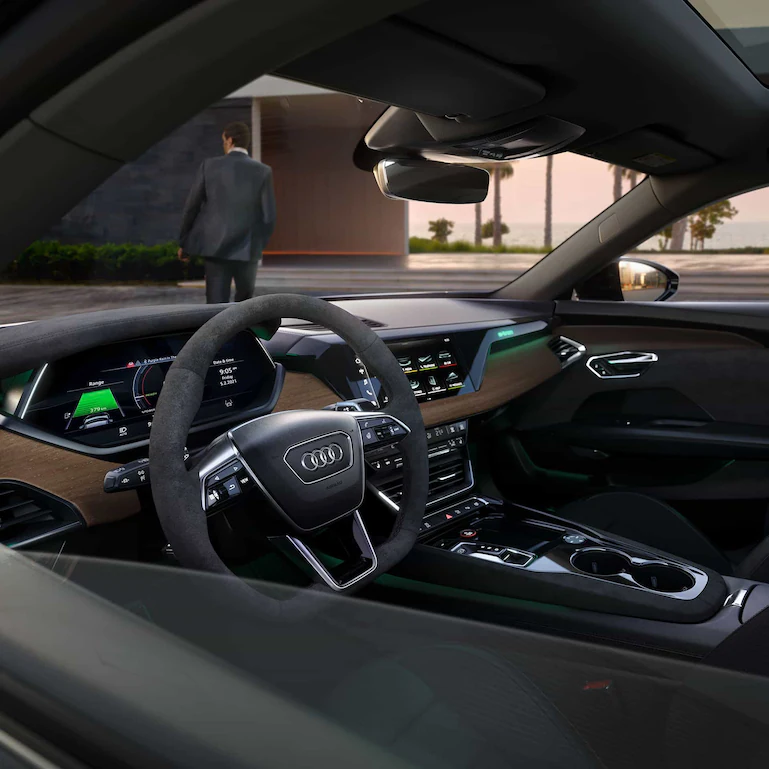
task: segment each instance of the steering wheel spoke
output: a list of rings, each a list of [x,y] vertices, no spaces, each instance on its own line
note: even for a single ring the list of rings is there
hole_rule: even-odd
[[[285,543],[282,549],[290,556],[299,556],[303,565],[308,566],[315,578],[337,593],[350,588],[375,572],[378,566],[378,557],[360,513],[357,509],[351,516],[351,538],[358,550],[359,557],[332,565],[327,565],[324,561],[304,539],[291,535],[282,538]]]

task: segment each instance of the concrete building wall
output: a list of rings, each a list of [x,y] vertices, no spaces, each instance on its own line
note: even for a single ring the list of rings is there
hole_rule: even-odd
[[[149,245],[174,241],[178,238],[181,216],[186,198],[199,164],[205,159],[221,153],[221,131],[226,124],[236,120],[251,123],[251,99],[243,98],[222,101],[192,119],[150,149],[135,161],[125,165],[64,217],[46,237],[74,243],[88,242],[96,244],[133,242]]]

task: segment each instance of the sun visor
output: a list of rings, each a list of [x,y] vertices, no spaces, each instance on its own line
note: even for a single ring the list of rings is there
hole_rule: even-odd
[[[371,26],[297,60],[284,67],[275,74],[434,116],[478,120],[486,119],[539,103],[546,93],[542,85],[510,68],[416,26],[394,19],[390,19]]]
[[[677,174],[701,169],[716,162],[715,158],[700,149],[671,138],[655,129],[643,128],[616,137],[610,140],[581,150],[580,154],[651,175]]]

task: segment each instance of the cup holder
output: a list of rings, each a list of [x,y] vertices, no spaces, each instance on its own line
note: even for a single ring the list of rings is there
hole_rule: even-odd
[[[599,549],[585,549],[575,553],[570,560],[575,569],[587,574],[600,577],[614,577],[624,574],[628,575],[634,583],[649,590],[662,593],[680,593],[695,587],[694,577],[680,567],[669,564],[659,563],[635,564],[625,554],[618,551]]]
[[[616,552],[601,550],[584,550],[575,554],[572,560],[572,564],[579,570],[589,574],[600,576],[615,576],[631,567],[630,561],[623,555]]]
[[[660,592],[669,593],[683,592],[694,587],[695,581],[691,575],[682,569],[674,566],[662,564],[650,564],[632,568],[631,574],[634,580],[643,587]]]

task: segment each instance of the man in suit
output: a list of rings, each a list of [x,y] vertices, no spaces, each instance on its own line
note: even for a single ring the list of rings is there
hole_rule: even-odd
[[[183,260],[189,255],[204,256],[206,276],[206,302],[211,303],[229,302],[231,286],[235,280],[235,301],[242,301],[253,297],[256,275],[263,251],[275,227],[276,210],[271,167],[249,157],[250,129],[243,123],[231,123],[225,127],[222,136],[224,156],[205,160],[199,168],[185,206],[179,240],[178,257]]]

